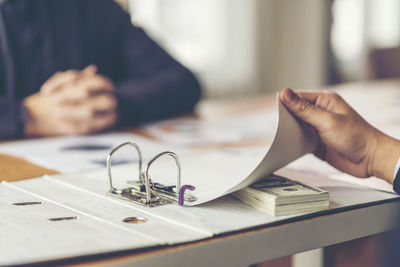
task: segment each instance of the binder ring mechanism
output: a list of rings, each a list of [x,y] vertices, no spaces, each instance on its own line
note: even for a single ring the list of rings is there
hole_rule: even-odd
[[[141,151],[138,145],[132,142],[125,142],[112,149],[107,158],[107,169],[110,189],[108,194],[118,198],[126,200],[148,207],[155,207],[178,202],[179,205],[184,205],[185,202],[192,202],[197,199],[186,191],[188,190],[193,190],[196,188],[191,185],[181,185],[181,165],[178,157],[176,153],[168,151],[162,152],[158,154],[148,161],[144,173],[142,170],[142,166],[143,160]],[[111,169],[111,159],[113,154],[121,148],[126,146],[132,146],[136,151],[138,155],[138,180],[134,181],[129,181],[127,182],[133,186],[130,187],[119,189],[113,186],[113,183]],[[171,156],[175,161],[177,169],[177,178],[176,185],[164,185],[153,181],[148,173],[151,166],[155,161],[164,156]]]

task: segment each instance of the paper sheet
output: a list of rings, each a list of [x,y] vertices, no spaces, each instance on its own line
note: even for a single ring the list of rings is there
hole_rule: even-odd
[[[161,240],[153,236],[132,229],[122,228],[112,223],[64,206],[60,206],[51,200],[26,191],[7,183],[3,182],[0,185],[0,207],[2,214],[0,218],[0,265],[24,264],[62,258],[128,249],[164,244]],[[27,201],[43,202],[43,204],[34,205],[17,206],[13,204]],[[76,220],[52,221],[49,218],[75,217],[80,217]],[[76,198],[76,202],[81,201]]]
[[[263,178],[305,154],[312,151],[314,142],[313,135],[310,126],[298,121],[284,106],[278,99],[278,104],[279,116],[274,139],[265,156],[260,160],[260,154],[248,155],[247,153],[234,155],[227,153],[226,154],[212,155],[210,160],[207,155],[201,159],[197,159],[197,164],[201,164],[203,167],[195,167],[192,161],[190,165],[185,182],[196,186],[196,190],[193,193],[199,200],[188,204],[193,205],[200,204],[230,193],[245,187]]]
[[[207,236],[211,237],[214,233],[189,226],[191,225],[182,224],[178,218],[170,219],[137,209],[136,206],[126,202],[118,205],[116,199],[103,194],[94,194],[87,190],[81,190],[82,188],[78,186],[72,186],[59,180],[46,177],[43,179],[32,179],[21,182],[16,182],[12,184],[17,187],[54,201],[56,203],[64,205],[76,210],[80,210],[83,214],[92,216],[108,222],[111,224],[127,230],[139,237],[143,235],[153,237],[161,244],[172,244],[201,239]],[[149,220],[145,223],[132,224],[123,222],[123,219],[129,217],[139,217],[145,217]],[[75,180],[78,184],[83,181]],[[97,186],[92,183],[91,186]],[[80,180],[85,178],[79,177]]]
[[[172,204],[154,208],[145,207],[107,195],[107,182],[99,181],[100,177],[92,178],[82,174],[70,174],[55,175],[9,183],[0,183],[0,207],[2,214],[0,221],[0,265],[35,263],[43,261],[131,249],[136,249],[166,244],[174,244],[208,238],[215,235],[286,220],[300,216],[296,215],[274,217],[251,207],[230,196],[225,196],[213,201],[193,207],[184,207]],[[303,183],[315,185],[328,191],[330,195],[330,211],[323,212],[333,212],[337,209],[373,202],[399,198],[398,195],[330,179],[324,176],[304,173],[288,169],[281,169],[278,174]],[[148,219],[144,224],[126,224],[121,220],[128,216],[142,216]],[[68,221],[50,221],[49,218],[64,216],[79,216],[80,220]],[[17,206],[12,203],[27,201],[44,201],[43,205]]]
[[[274,123],[274,118],[272,110],[267,110],[255,111],[229,117],[229,116],[212,120],[180,119],[173,119],[149,125],[144,128],[145,131],[157,139],[167,143],[191,147],[213,146],[214,145],[234,144],[249,139],[266,139],[273,138],[275,129],[268,126]]]
[[[144,159],[147,160],[164,150],[171,150],[181,154],[190,153],[188,149],[180,149],[175,146],[152,141],[141,136],[128,133],[111,133],[89,136],[72,136],[45,138],[8,143],[0,145],[0,153],[7,154],[23,158],[36,164],[44,167],[62,172],[72,172],[91,169],[95,169],[106,165],[106,158],[111,149],[124,142],[130,141],[138,144],[141,149]],[[119,153],[115,158],[119,162],[113,162],[114,165],[132,162],[137,160],[137,155],[130,148],[126,152]]]
[[[277,170],[312,150],[313,142],[313,136],[310,128],[306,125],[298,122],[279,101],[279,119],[276,128],[276,134],[271,146],[260,149],[254,149],[213,151],[199,152],[195,154],[185,155],[180,157],[182,172],[182,184],[191,184],[197,188],[190,193],[198,198],[196,201],[187,203],[189,205],[197,205],[217,198],[247,186]],[[164,160],[154,165],[149,171],[153,181],[162,183],[168,185],[176,184],[176,168],[172,161]],[[118,177],[119,181],[133,178],[132,174],[136,173],[137,165],[121,165],[112,168],[113,173],[113,177]],[[107,175],[105,171],[96,170],[92,172],[86,172],[85,175],[105,181],[107,180]]]
[[[266,155],[254,171],[244,180],[240,184],[229,190],[229,193],[245,187],[265,177],[275,171],[283,167],[307,153],[312,152],[314,143],[313,133],[310,126],[296,119],[284,106],[279,100],[277,100],[279,113],[277,128],[273,142]]]

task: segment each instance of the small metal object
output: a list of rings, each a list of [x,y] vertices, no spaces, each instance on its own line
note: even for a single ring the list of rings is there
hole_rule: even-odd
[[[155,190],[161,190],[166,192],[175,193],[176,191],[176,186],[174,185],[165,185],[158,183],[154,183],[153,185]]]
[[[120,192],[120,190],[116,188],[114,188],[112,183],[111,164],[111,158],[113,154],[121,148],[129,145],[135,148],[138,154],[139,161],[138,162],[139,165],[138,169],[138,178],[140,182],[142,179],[142,170],[141,172],[142,164],[142,154],[140,149],[138,145],[132,142],[126,142],[124,143],[123,143],[113,149],[112,149],[107,158],[107,167],[109,182],[110,188],[110,192]]]
[[[133,202],[140,205],[148,207],[154,207],[161,206],[163,205],[172,203],[173,202],[169,200],[153,194],[151,194],[151,198],[149,202],[147,199],[146,194],[147,193],[138,191],[134,188],[124,188],[126,189],[122,189],[120,193],[112,192],[107,193],[117,198]]]
[[[77,220],[81,218],[77,216],[71,216],[69,217],[63,217],[53,218],[49,218],[50,221],[58,221],[73,220]]]
[[[147,164],[146,169],[144,174],[145,180],[147,177],[150,183],[149,169],[152,164],[158,159],[164,155],[171,156],[175,161],[178,172],[177,173],[177,179],[176,186],[167,186],[157,183],[157,187],[155,183],[150,186],[152,190],[165,197],[175,202],[179,202],[179,198],[181,186],[181,166],[179,158],[176,153],[168,151],[160,153],[152,158]],[[183,193],[182,196],[185,201],[191,202],[196,200],[195,197],[187,193]]]
[[[107,167],[110,190],[109,190],[108,194],[118,198],[126,200],[148,207],[155,207],[179,201],[180,190],[181,186],[181,165],[178,156],[174,152],[166,151],[158,154],[148,161],[144,172],[142,172],[142,156],[139,146],[131,142],[126,142],[111,150],[111,151],[107,158]],[[139,176],[137,181],[129,181],[127,182],[133,186],[128,188],[118,189],[113,186],[111,170],[111,157],[117,150],[126,145],[130,145],[134,147],[138,153],[139,157]],[[178,172],[177,177],[176,185],[165,185],[153,182],[149,174],[149,170],[152,164],[158,159],[164,155],[171,156],[175,161]],[[196,201],[195,197],[187,193],[181,193],[183,201]]]
[[[30,202],[23,202],[13,203],[13,205],[20,206],[33,205],[37,205],[44,204],[44,202],[37,201],[34,201]]]
[[[123,218],[123,222],[135,224],[139,223],[143,223],[147,221],[148,219],[144,217],[139,216],[137,217],[128,217],[124,219]]]
[[[178,170],[176,186],[178,192],[179,191],[181,183],[181,167],[180,162],[178,156],[173,152],[167,151],[163,152],[162,152],[155,156],[147,163],[144,177],[145,177],[146,188],[151,186],[150,185],[149,170],[150,167],[156,160],[165,155],[171,156],[175,161]],[[153,186],[153,190],[160,193],[165,194],[169,196],[177,196],[177,193],[164,190],[160,186],[157,188]],[[147,196],[149,196],[150,192],[147,192]]]

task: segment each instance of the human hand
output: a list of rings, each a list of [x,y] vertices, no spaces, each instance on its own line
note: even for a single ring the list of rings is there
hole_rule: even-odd
[[[117,102],[113,94],[114,87],[111,81],[107,78],[97,74],[97,68],[91,65],[81,71],[75,70],[71,70],[56,73],[47,81],[42,86],[40,92],[25,99],[24,104],[27,116],[25,128],[26,135],[44,136],[53,135],[76,134],[87,134],[104,130],[113,126],[117,119]]]
[[[397,161],[400,155],[400,142],[384,134],[369,124],[336,93],[328,92],[320,92],[304,91],[295,93],[293,90],[285,88],[280,93],[280,99],[291,112],[300,119],[311,125],[315,130],[317,141],[314,152],[315,155],[331,164],[338,169],[360,178],[374,176],[384,179],[393,184],[393,172]]]

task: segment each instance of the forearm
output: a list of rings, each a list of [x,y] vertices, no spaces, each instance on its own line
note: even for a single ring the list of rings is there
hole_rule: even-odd
[[[46,101],[46,99],[41,97],[39,93],[36,94],[26,97],[22,103],[22,108],[24,112],[25,116],[25,122],[23,126],[23,131],[25,136],[30,137],[34,137],[45,136],[46,131],[52,130],[49,126],[50,122],[51,110],[49,110],[49,101]],[[41,119],[45,117],[47,119]]]
[[[104,17],[99,23],[103,21],[113,21],[102,28],[102,38],[106,37],[105,42],[109,42],[109,47],[114,51],[115,55],[111,63],[115,65],[111,71],[102,73],[113,81],[116,88],[115,94],[118,101],[119,125],[124,127],[141,124],[150,121],[174,116],[192,111],[200,96],[200,86],[191,72],[173,58],[161,47],[148,36],[143,30],[132,25],[129,15],[122,11],[114,2],[103,2]],[[109,40],[118,40],[118,42],[111,42]],[[103,53],[110,53],[106,49]]]
[[[116,95],[119,103],[120,123],[121,126],[128,126],[137,125],[146,122],[174,116],[192,111],[195,105],[200,98],[201,90],[197,81],[190,72],[182,68],[182,69],[174,71],[175,70],[164,71],[166,70],[155,71],[153,77],[143,80],[123,81],[117,85]]]

